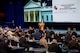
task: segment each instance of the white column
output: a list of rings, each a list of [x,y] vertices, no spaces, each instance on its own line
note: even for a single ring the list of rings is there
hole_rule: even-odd
[[[24,15],[24,22],[27,22],[26,19],[27,21],[26,17],[25,12]]]
[[[28,22],[30,22],[30,11],[28,11]]]
[[[41,22],[41,11],[39,11],[39,22]]]
[[[34,13],[34,22],[36,22],[35,17],[36,19],[35,14],[35,10]]]

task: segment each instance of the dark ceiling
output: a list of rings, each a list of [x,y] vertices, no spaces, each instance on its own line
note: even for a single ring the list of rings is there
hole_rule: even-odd
[[[6,4],[7,2],[11,2],[22,1],[23,2],[23,6],[30,0],[0,0],[0,12],[5,12],[6,8]],[[41,2],[48,1],[46,0],[41,0]],[[36,2],[39,0],[32,0]]]
[[[0,0],[0,12],[5,12],[5,10],[6,0]]]

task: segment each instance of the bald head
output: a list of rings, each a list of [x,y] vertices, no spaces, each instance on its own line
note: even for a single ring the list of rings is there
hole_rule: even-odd
[[[53,39],[52,42],[53,43],[57,44],[58,43],[56,39]]]

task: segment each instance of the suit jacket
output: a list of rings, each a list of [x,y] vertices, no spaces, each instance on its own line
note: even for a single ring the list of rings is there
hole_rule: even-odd
[[[7,43],[3,42],[0,42],[0,53],[9,53],[10,52],[10,48],[9,48]]]
[[[21,37],[19,40],[20,42],[19,43],[21,47],[29,47],[29,46],[28,42],[27,42],[25,37]]]
[[[34,33],[33,35],[36,40],[40,40],[41,36],[41,33],[39,32]]]
[[[53,43],[49,45],[48,50],[50,52],[62,53],[62,51],[60,47],[58,47],[60,46],[54,43]]]

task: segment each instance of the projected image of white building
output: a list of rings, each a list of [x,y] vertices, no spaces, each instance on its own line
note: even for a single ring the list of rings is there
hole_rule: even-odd
[[[24,7],[24,22],[40,22],[43,18],[44,20],[44,22],[53,22],[52,7],[53,6],[47,6],[45,2],[42,3],[42,7],[40,2],[36,2],[32,0],[30,0]]]

